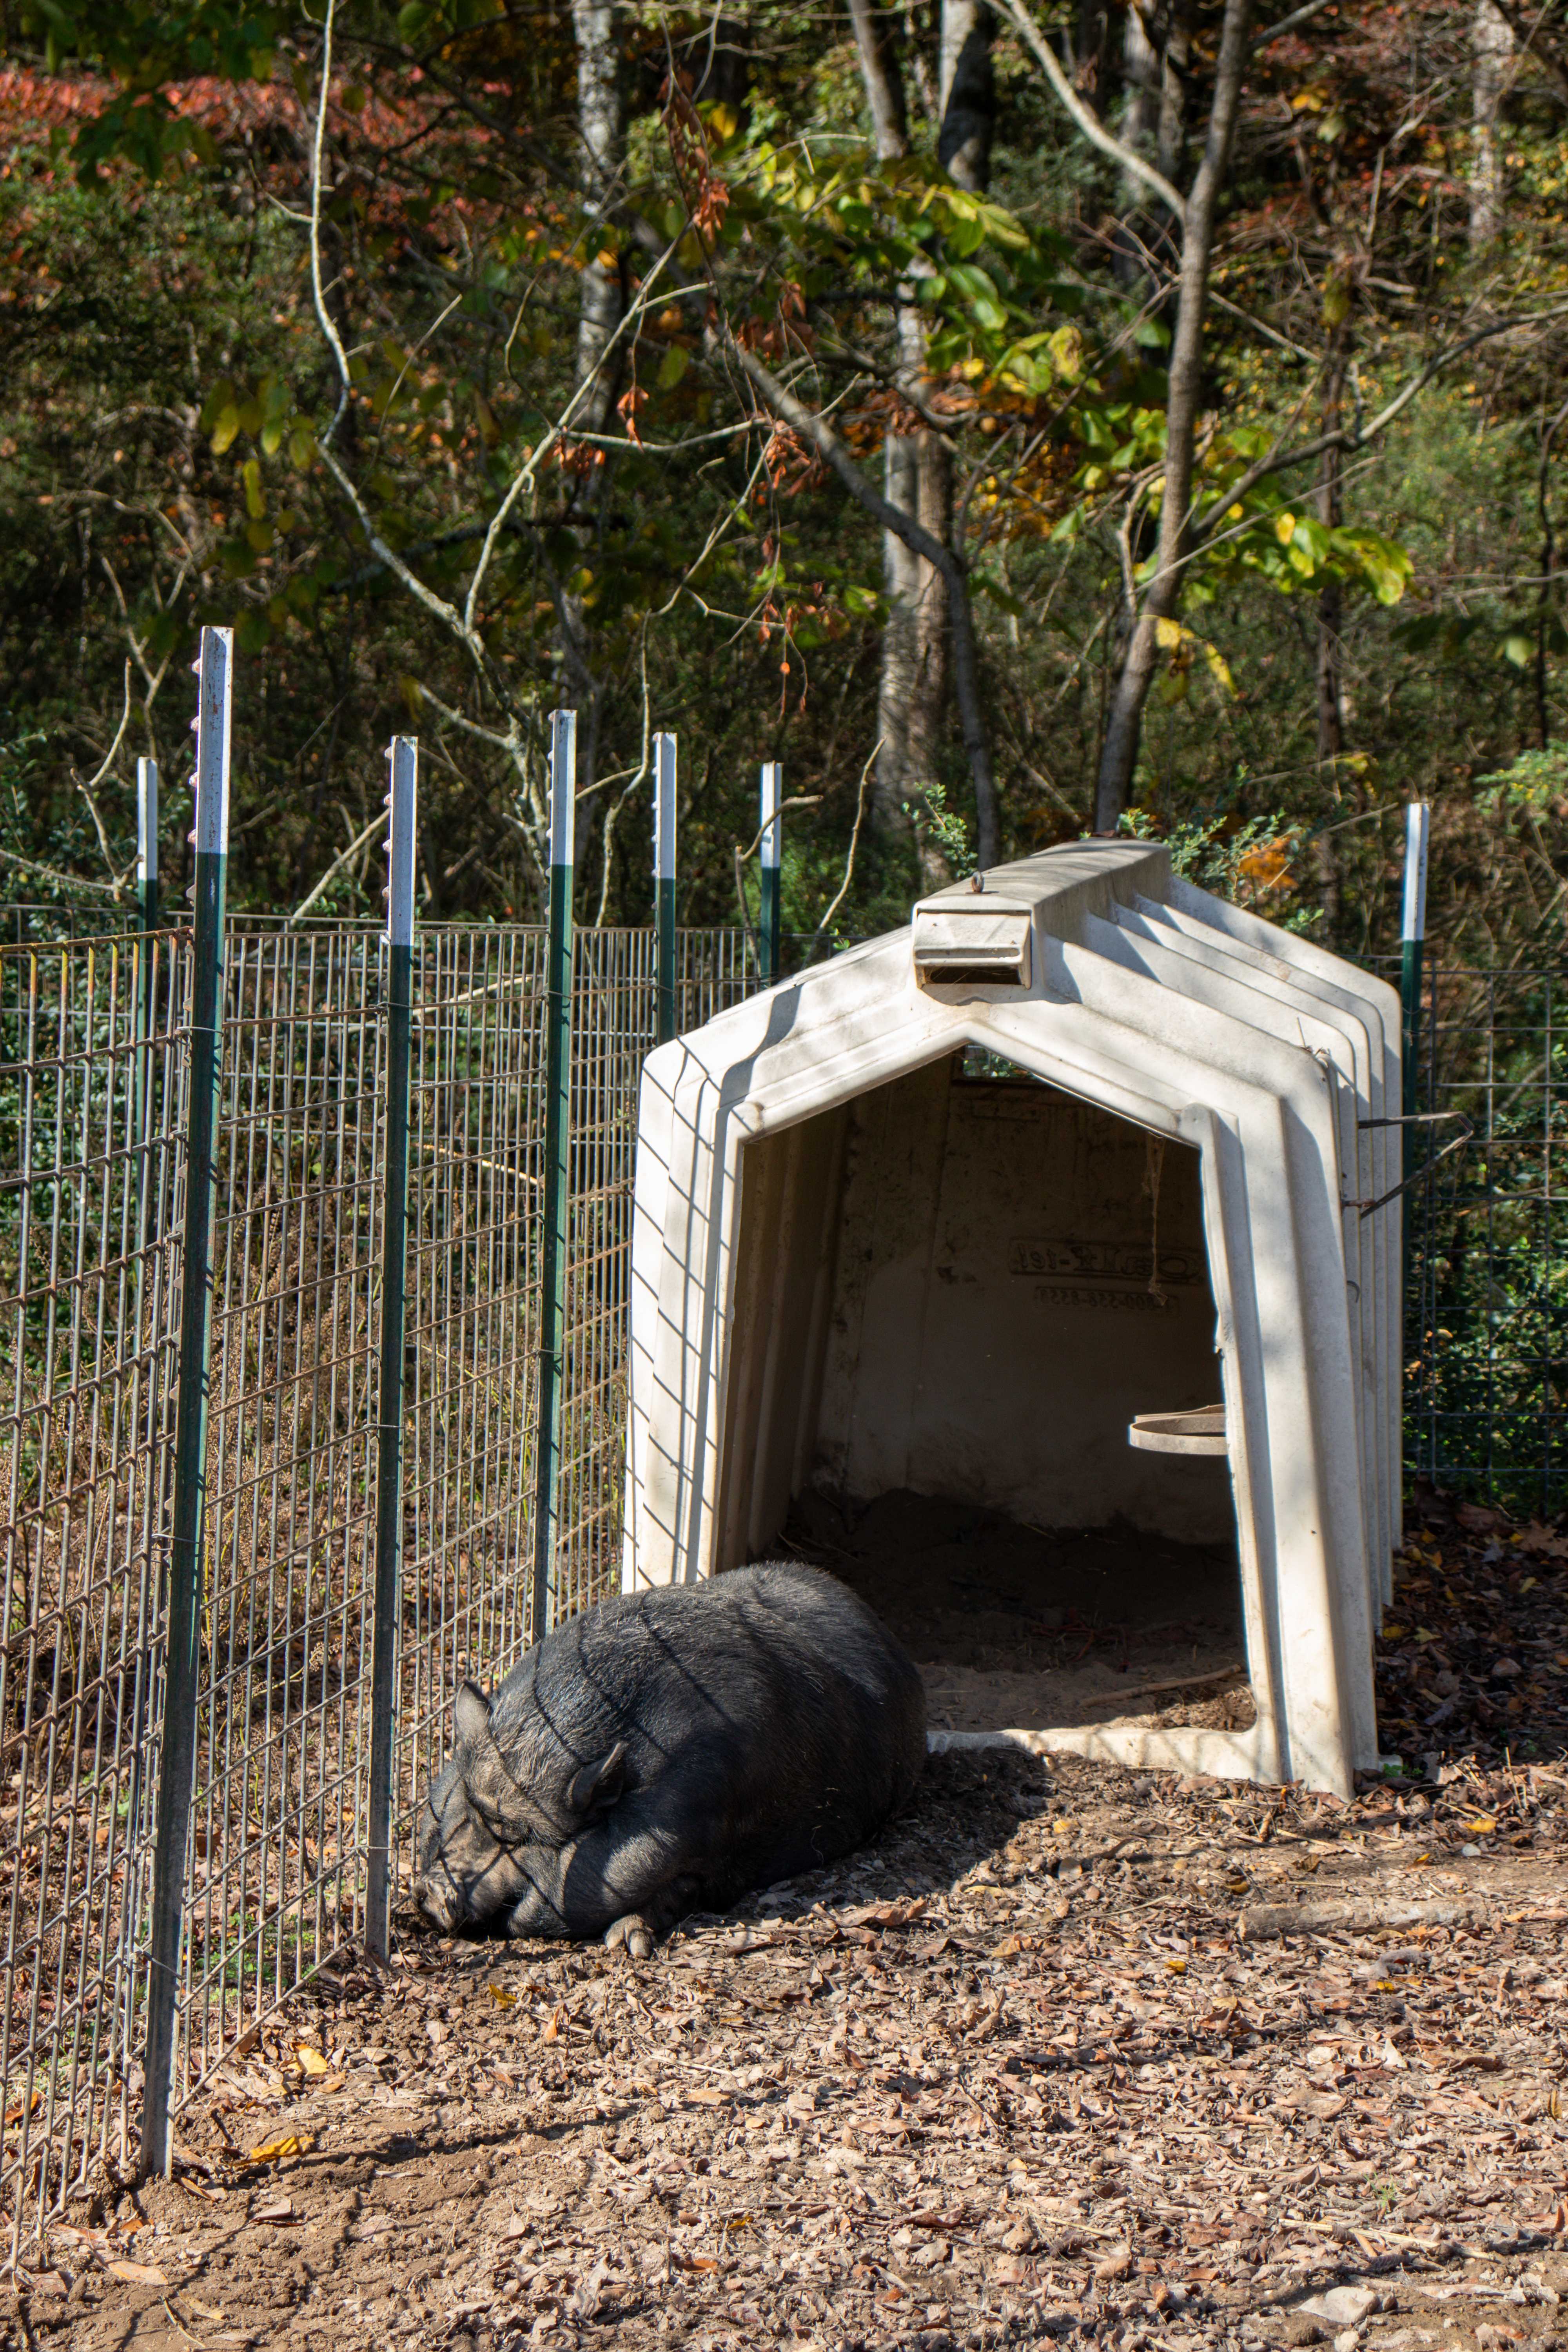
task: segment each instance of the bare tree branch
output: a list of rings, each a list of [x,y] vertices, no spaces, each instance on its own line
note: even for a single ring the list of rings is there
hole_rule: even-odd
[[[289,927],[299,923],[320,898],[339,872],[351,862],[388,822],[388,812],[384,808],[331,863],[308,895],[286,919]]]
[[[1131,174],[1142,181],[1167,206],[1179,223],[1186,222],[1186,203],[1174,187],[1152,164],[1107,130],[1073,88],[1049,44],[1020,0],[997,0],[997,4],[1038,62],[1057,98],[1083,135]]]
[[[73,889],[87,891],[119,900],[133,866],[130,867],[112,883],[100,883],[67,872],[24,856],[0,844],[0,862],[44,877]]]
[[[997,862],[999,828],[995,792],[979,695],[978,667],[967,572],[959,555],[874,488],[826,419],[800,402],[754,353],[743,347],[726,324],[706,331],[710,343],[718,344],[748,378],[774,415],[816,450],[867,513],[942,573],[950,591],[954,688],[975,793],[978,861],[982,868]]]
[[[1194,551],[1214,534],[1231,506],[1246,497],[1262,479],[1312,459],[1335,447],[1352,452],[1367,446],[1385,430],[1433,378],[1452,362],[1495,335],[1527,325],[1544,323],[1568,314],[1568,306],[1560,306],[1543,312],[1500,320],[1476,331],[1434,356],[1373,419],[1359,427],[1352,424],[1291,449],[1272,451],[1252,467],[1217,498],[1193,527]]]
[[[321,267],[321,169],[331,80],[336,0],[327,0],[323,28],[320,92],[312,148],[310,220],[310,243],[313,304],[319,323],[337,362],[340,384],[338,406],[322,439],[322,446],[334,436],[350,404],[351,379],[346,353],[327,307]]]
[[[860,773],[857,808],[843,879],[838,891],[821,918],[812,940],[807,961],[814,957],[851,884],[866,805],[868,784],[882,745],[879,737]]]
[[[1256,36],[1255,47],[1260,50],[1273,42],[1300,28],[1331,4],[1331,0],[1306,0],[1306,5],[1300,6]]]

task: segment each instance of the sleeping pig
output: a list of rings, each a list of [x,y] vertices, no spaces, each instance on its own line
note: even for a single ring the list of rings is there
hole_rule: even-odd
[[[457,1691],[455,1751],[426,1794],[417,1900],[442,1929],[500,1919],[512,1937],[603,1937],[639,1956],[688,1908],[725,1908],[742,1892],[821,1865],[868,1840],[912,1790],[925,1749],[923,1684],[912,1661],[867,1606],[830,1575],[795,1563],[760,1563],[696,1585],[663,1587],[610,1599],[564,1623],[529,1652],[489,1699],[470,1681]]]

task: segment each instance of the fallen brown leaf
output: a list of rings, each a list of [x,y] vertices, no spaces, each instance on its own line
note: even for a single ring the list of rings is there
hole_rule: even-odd
[[[307,2152],[314,2144],[314,2136],[310,2134],[291,2134],[247,2150],[246,2162],[254,2165],[276,2162]]]

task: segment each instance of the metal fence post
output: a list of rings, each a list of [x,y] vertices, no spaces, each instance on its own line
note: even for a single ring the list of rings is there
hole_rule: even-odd
[[[152,939],[159,925],[159,772],[156,761],[144,756],[137,761],[138,852],[137,891],[141,931],[135,1010],[136,1039],[134,1107],[139,1250],[145,1248],[148,1237],[146,1214],[153,1102],[151,1041],[154,1024],[154,961]]]
[[[1421,1013],[1430,804],[1423,803],[1408,803],[1403,901],[1401,987],[1403,1015],[1403,1107],[1407,1118],[1416,1111],[1418,1099],[1417,1069],[1421,1038]],[[1406,1133],[1405,1156],[1407,1172],[1410,1139]]]
[[[531,1632],[536,1642],[552,1629],[557,1595],[557,1561],[568,1225],[573,952],[573,879],[576,711],[558,710],[552,718],[546,1025],[545,1138],[543,1177],[534,1546]]]
[[[142,2174],[169,2172],[174,2051],[184,1931],[189,1818],[195,1780],[196,1703],[202,1617],[216,1169],[215,1146],[221,1066],[222,978],[230,751],[233,636],[228,629],[204,627],[195,670],[199,680],[196,738],[193,966],[188,1116],[172,1537],[169,1549],[163,1735],[153,1883]]]
[[[783,767],[779,762],[764,762],[761,772],[761,847],[759,932],[763,982],[770,986],[781,977],[780,932],[780,856],[781,852]]]
[[[674,1036],[677,1031],[675,964],[677,800],[677,737],[672,733],[658,733],[655,738],[655,909],[657,985],[657,1041],[662,1044]]]
[[[384,1964],[389,1955],[391,1853],[403,1505],[402,1469],[411,1028],[418,748],[414,739],[395,737],[391,743],[386,1026],[377,1507],[371,1704],[371,1748],[365,1941],[369,1952]]]

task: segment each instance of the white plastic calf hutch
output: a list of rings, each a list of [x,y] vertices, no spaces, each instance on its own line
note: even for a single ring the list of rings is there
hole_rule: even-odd
[[[752,999],[651,1054],[642,1081],[637,1170],[625,1587],[699,1579],[775,1552],[792,1506],[818,1494],[853,1511],[898,1491],[983,1506],[1034,1530],[1118,1527],[1185,1543],[1234,1543],[1254,1722],[1246,1728],[1141,1723],[995,1725],[1030,1747],[1349,1792],[1353,1770],[1376,1760],[1371,1641],[1399,1533],[1400,1203],[1371,1208],[1397,1181],[1400,1035],[1394,992],[1321,949],[1175,878],[1159,845],[1094,841],[1055,849],[921,902],[909,926]]]

